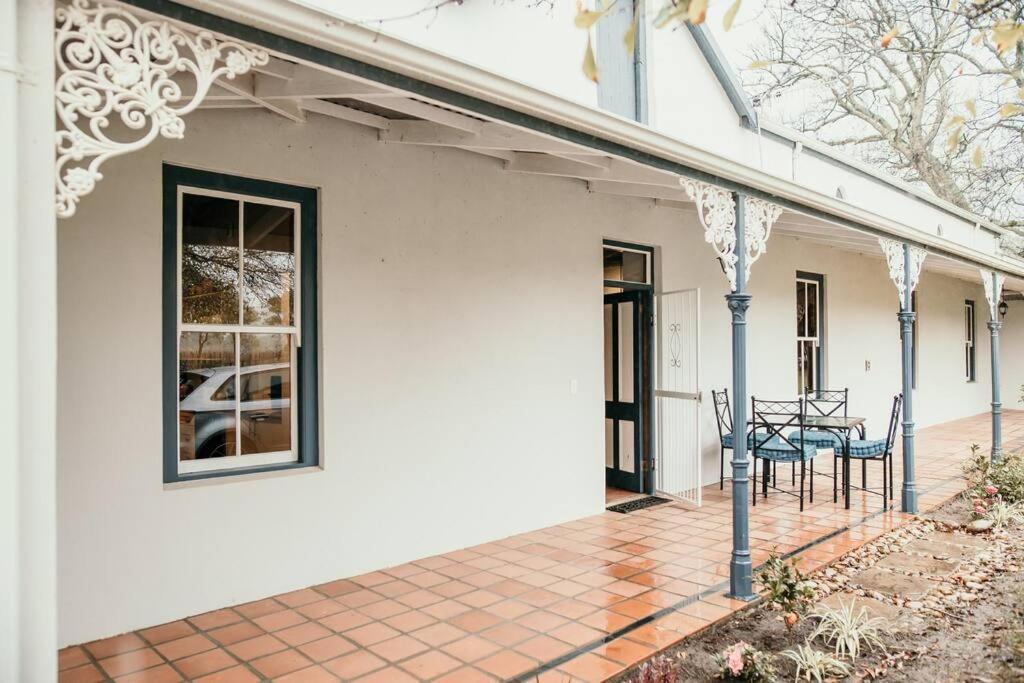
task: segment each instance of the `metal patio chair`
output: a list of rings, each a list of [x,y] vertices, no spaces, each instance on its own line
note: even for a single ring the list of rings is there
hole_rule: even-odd
[[[812,389],[808,388],[804,395],[806,415],[848,417],[848,389],[835,390],[825,389]],[[812,429],[805,429],[802,437],[795,431],[790,434],[790,438],[801,437],[804,443],[812,443],[819,449],[833,449],[839,451],[844,445],[844,438],[837,434],[824,430]]]
[[[720,439],[720,490],[724,490],[724,474],[725,450],[732,450],[734,443],[733,417],[727,387],[720,391],[711,390],[715,411],[716,421]],[[747,443],[748,449],[753,448],[754,443],[753,432],[747,434]]]
[[[867,487],[866,474],[867,461],[877,461],[882,463],[882,489],[880,493],[883,499],[883,509],[888,509],[889,500],[893,498],[893,464],[892,452],[894,447],[903,397],[902,393],[894,396],[886,438],[873,440],[857,439],[851,439],[849,445],[849,455],[850,461],[861,460],[864,473],[861,487],[852,487],[845,479],[849,472],[844,471],[844,491],[853,488],[870,493],[880,494]]]
[[[805,408],[803,399],[777,401],[761,400],[751,397],[753,429],[763,432],[769,437],[765,440],[757,440],[753,448],[752,475],[753,506],[757,504],[757,459],[764,461],[761,479],[762,497],[767,498],[769,488],[800,498],[800,512],[804,509],[804,493],[808,462],[813,460],[818,450],[814,445],[805,441],[803,422]],[[768,463],[787,462],[800,465],[799,494],[776,487],[774,477],[769,477],[768,467]],[[813,461],[810,471],[809,503],[813,503],[814,490],[813,485]],[[786,435],[785,431],[795,427],[796,431]],[[769,485],[769,478],[774,479]]]

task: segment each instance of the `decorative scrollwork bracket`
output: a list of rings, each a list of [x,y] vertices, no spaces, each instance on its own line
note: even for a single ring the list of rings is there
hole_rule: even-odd
[[[61,129],[56,134],[56,208],[58,217],[72,217],[82,196],[91,193],[102,176],[99,168],[108,159],[142,149],[159,136],[174,139],[183,138],[185,124],[181,117],[198,107],[217,78],[232,79],[270,61],[266,51],[239,42],[219,39],[208,31],[189,32],[161,19],[141,19],[121,6],[110,6],[90,0],[75,0],[56,8],[56,112]],[[194,92],[185,93],[177,76],[184,74],[194,81]],[[120,120],[113,133],[110,119]]]
[[[983,285],[986,298],[989,308],[991,321],[999,321],[998,308],[1001,299],[1003,286],[1005,279],[1004,275],[983,269],[979,269],[980,274]]]
[[[918,283],[924,259],[927,253],[924,249],[908,245],[910,268],[910,273],[905,272],[904,249],[904,244],[895,240],[879,237],[879,242],[888,266],[890,278],[896,286],[901,304],[907,291],[912,294]]]
[[[679,182],[687,194],[696,204],[698,216],[705,233],[705,241],[712,246],[721,262],[732,291],[737,290],[736,223],[735,201],[732,193],[716,186],[683,177]],[[767,243],[772,227],[782,212],[782,208],[764,200],[747,197],[746,202],[746,219],[744,227],[745,261],[744,284],[748,281],[753,263],[767,251]]]

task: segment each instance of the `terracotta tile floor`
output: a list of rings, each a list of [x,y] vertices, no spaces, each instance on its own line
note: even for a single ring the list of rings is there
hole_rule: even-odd
[[[338,681],[486,681],[516,679],[548,681],[599,681],[611,676],[744,606],[725,597],[731,539],[729,485],[706,487],[704,506],[696,511],[668,504],[625,515],[607,513],[378,571],[317,586],[62,650],[59,654],[60,681]],[[854,492],[851,511],[832,503],[830,479],[816,478],[816,502],[800,514],[795,499],[776,493],[752,508],[750,518],[753,560],[759,564],[772,549],[798,553],[805,569],[815,568],[902,523],[907,517],[897,512],[882,512],[880,497]],[[960,466],[973,442],[989,447],[989,415],[979,415],[919,431],[917,447],[921,509],[938,506],[961,489]],[[1024,446],[1024,411],[1008,411],[1004,418],[1004,438],[1009,448]],[[869,485],[881,482],[878,464],[869,468]],[[828,458],[820,459],[818,471],[832,471]]]

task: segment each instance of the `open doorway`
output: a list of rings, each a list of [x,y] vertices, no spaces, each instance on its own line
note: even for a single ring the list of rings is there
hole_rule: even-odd
[[[608,503],[625,501],[636,495],[654,492],[652,460],[652,402],[653,248],[644,246],[605,240],[603,249],[604,291],[604,315],[606,498]]]

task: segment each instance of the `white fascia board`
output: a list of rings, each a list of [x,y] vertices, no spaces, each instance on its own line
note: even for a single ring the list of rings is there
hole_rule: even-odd
[[[619,116],[589,107],[396,38],[384,32],[291,0],[178,0],[179,3],[305,44],[348,57],[553,123],[742,185],[886,235],[958,256],[977,266],[1024,278],[1024,268],[1014,262],[959,245],[873,212],[686,143]],[[735,123],[735,134],[750,134]]]

